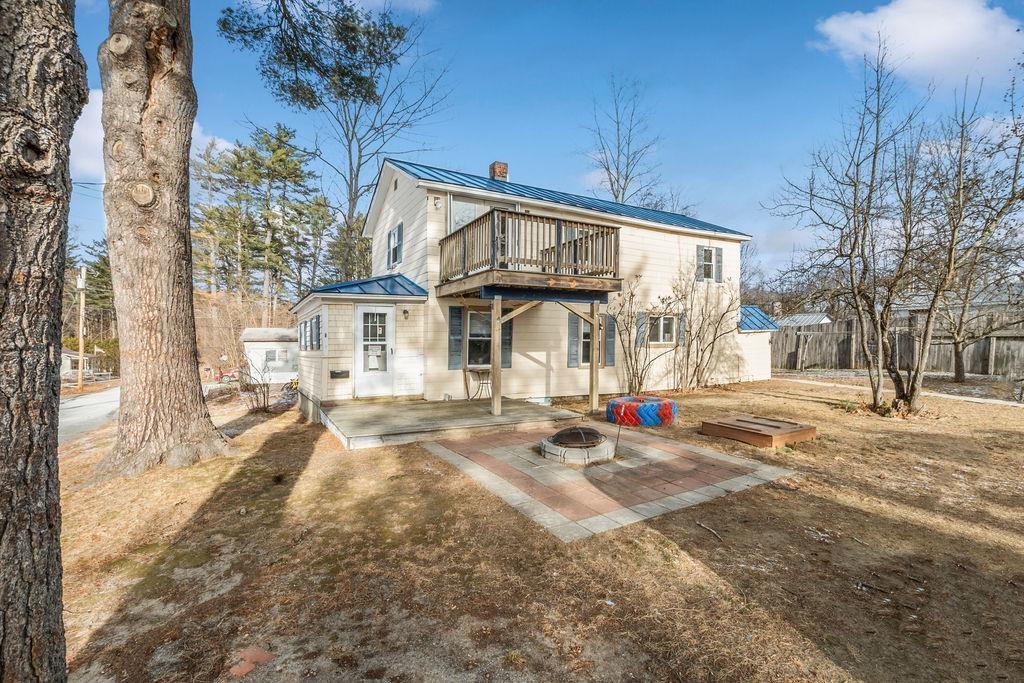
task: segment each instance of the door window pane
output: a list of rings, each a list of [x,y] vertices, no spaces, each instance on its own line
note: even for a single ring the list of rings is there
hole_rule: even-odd
[[[362,320],[363,354],[363,369],[367,372],[386,372],[388,368],[387,323],[387,314],[379,312],[364,312]]]

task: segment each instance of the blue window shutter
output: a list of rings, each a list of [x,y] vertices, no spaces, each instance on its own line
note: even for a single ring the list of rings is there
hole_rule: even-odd
[[[648,314],[645,312],[641,312],[636,314],[636,333],[635,346],[647,346],[649,337],[648,322]]]
[[[401,263],[404,255],[404,223],[399,223],[396,234],[397,250],[397,256],[396,263]]]
[[[715,282],[720,283],[723,281],[722,264],[722,248],[716,246],[715,251],[715,257],[714,268]]]
[[[512,358],[513,326],[513,319],[502,324],[501,335],[501,368],[511,368]]]
[[[462,351],[463,347],[464,311],[463,307],[453,306],[449,306],[448,335],[448,369],[453,370],[463,368]]]
[[[578,368],[580,364],[579,353],[580,317],[574,313],[568,313],[568,342],[567,357],[568,361],[567,366],[571,368]]]
[[[616,338],[615,317],[607,313],[604,317],[604,363],[606,367],[613,367],[615,364],[615,350]]]
[[[682,345],[682,341],[686,323],[686,319],[684,315],[680,314],[677,318],[676,323],[676,329],[675,333],[676,345]]]
[[[697,245],[696,250],[696,280],[701,282],[704,278],[704,247],[701,245]]]

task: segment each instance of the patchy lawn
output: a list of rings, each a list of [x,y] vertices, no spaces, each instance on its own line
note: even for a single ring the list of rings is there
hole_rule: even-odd
[[[89,484],[89,468],[113,438],[110,427],[62,449],[66,623],[73,680],[228,680],[245,647],[268,650],[275,659],[257,666],[245,680],[320,679],[443,680],[1019,680],[1024,677],[1024,410],[927,398],[925,415],[909,420],[883,418],[858,410],[858,392],[776,381],[683,395],[680,424],[662,434],[797,470],[803,474],[566,545],[527,521],[459,472],[415,445],[345,453],[322,428],[302,423],[295,411],[273,416],[244,416],[234,404],[217,408],[217,419],[235,431],[236,454],[183,470],[157,469],[135,480]],[[700,417],[749,411],[818,424],[819,440],[768,452],[695,433]]]
[[[1015,382],[1004,377],[984,375],[968,374],[963,383],[955,382],[952,374],[940,373],[927,373],[923,381],[923,388],[928,391],[974,398],[987,398],[1003,400],[1014,400]],[[803,371],[785,371],[777,376],[780,380],[789,377],[831,383],[862,386],[866,387],[870,386],[866,370],[837,370],[811,369]],[[886,374],[883,378],[883,385],[886,390],[892,391],[893,384]]]

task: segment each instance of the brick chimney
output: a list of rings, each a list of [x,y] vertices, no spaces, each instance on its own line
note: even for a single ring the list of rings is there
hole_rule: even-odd
[[[508,165],[506,162],[498,161],[493,161],[489,167],[489,175],[491,179],[506,181],[508,180]]]

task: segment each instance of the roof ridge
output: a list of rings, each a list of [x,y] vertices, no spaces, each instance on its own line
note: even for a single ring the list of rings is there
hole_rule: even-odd
[[[682,228],[749,237],[746,233],[714,224],[685,214],[644,207],[611,200],[503,180],[499,180],[468,172],[449,169],[418,162],[386,157],[383,162],[389,162],[402,170],[416,174],[413,169],[423,169],[436,175],[450,175],[461,176],[479,182],[482,187],[471,185],[464,186],[486,191],[488,185],[493,185],[492,189],[497,192],[525,198],[551,202],[597,212]],[[424,177],[420,175],[419,180],[432,180],[443,183],[444,179]],[[520,192],[510,191],[520,187]],[[524,194],[523,190],[530,191]],[[576,200],[571,202],[565,199]],[[608,210],[616,208],[620,210]]]

